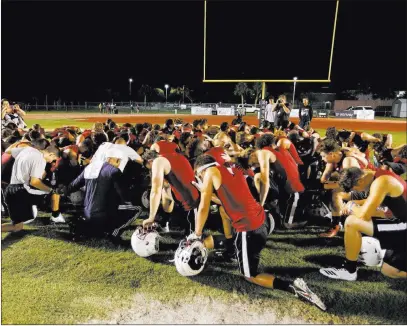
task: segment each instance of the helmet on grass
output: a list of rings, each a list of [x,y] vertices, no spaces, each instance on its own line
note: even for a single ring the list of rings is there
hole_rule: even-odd
[[[178,249],[176,250],[174,259],[176,268],[179,273],[183,276],[193,276],[197,275],[202,272],[205,266],[207,260],[208,254],[207,250],[201,241],[196,241],[190,242],[186,240],[182,240],[179,245]]]
[[[362,244],[359,259],[364,265],[369,266],[375,266],[380,265],[384,256],[385,251],[381,249],[380,241],[376,239],[371,237],[365,236],[366,237],[362,237]]]
[[[131,237],[131,245],[133,250],[138,256],[143,257],[148,257],[155,254],[159,251],[159,240],[160,236],[156,230],[145,230],[141,227],[138,227]]]

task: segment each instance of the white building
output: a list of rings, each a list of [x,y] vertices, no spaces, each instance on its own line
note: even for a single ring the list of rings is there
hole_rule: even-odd
[[[395,117],[406,118],[407,116],[407,99],[396,99],[392,104],[392,116]]]

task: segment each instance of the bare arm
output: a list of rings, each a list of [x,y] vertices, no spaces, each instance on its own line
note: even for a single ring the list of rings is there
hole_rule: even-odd
[[[203,228],[207,220],[209,211],[210,203],[212,198],[214,185],[213,184],[213,179],[215,175],[214,169],[208,169],[206,173],[203,181],[203,185],[201,189],[201,197],[197,217],[195,229],[195,233],[198,237],[202,235]]]
[[[364,131],[361,135],[362,140],[371,142],[376,143],[376,142],[380,142],[380,139],[377,138],[365,132]]]
[[[267,197],[269,190],[270,184],[269,175],[270,169],[269,164],[270,166],[270,160],[268,154],[265,150],[261,150],[258,154],[258,159],[260,167],[260,204],[263,206]]]
[[[31,177],[30,181],[30,185],[36,188],[45,192],[51,192],[52,190],[53,189],[49,187],[44,184],[41,179],[35,177]]]
[[[24,116],[25,114],[26,116],[26,112],[25,111],[21,109],[19,105],[15,105],[14,107],[19,114]]]
[[[164,166],[162,161],[158,158],[153,161],[152,170],[152,186],[150,194],[150,211],[148,220],[144,221],[147,222],[153,223],[160,204],[163,185],[164,179]]]
[[[320,179],[321,183],[326,183],[328,180],[334,168],[333,164],[331,163],[327,163],[324,171]]]
[[[379,178],[375,180],[372,184],[370,188],[370,192],[368,197],[365,201],[363,205],[355,213],[356,216],[366,221],[372,220],[370,219],[376,212],[377,207],[379,207],[388,193],[386,188],[387,182],[386,183],[387,177],[383,178]]]

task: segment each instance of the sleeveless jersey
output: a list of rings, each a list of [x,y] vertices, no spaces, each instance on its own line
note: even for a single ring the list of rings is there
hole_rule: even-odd
[[[160,155],[165,154],[175,153],[177,151],[178,147],[174,142],[170,142],[165,140],[160,140],[162,141],[158,141],[157,144],[159,147],[159,151]]]
[[[283,148],[279,148],[279,151],[275,150],[271,147],[264,147],[263,149],[271,151],[276,157],[279,164],[281,165],[285,172],[287,180],[292,188],[293,192],[302,192],[306,189],[301,182],[299,173],[297,165],[289,152]],[[277,172],[279,175],[281,172],[281,168]]]
[[[386,196],[382,202],[383,206],[387,206],[392,213],[394,217],[399,219],[403,221],[407,221],[407,185],[406,181],[399,176],[393,172],[388,170],[377,169],[374,178],[375,179],[379,178],[380,176],[387,175],[392,177],[396,179],[403,187],[403,194],[397,197]]]
[[[171,171],[166,175],[164,177],[169,183],[176,199],[180,202],[186,212],[190,210],[198,207],[199,203],[199,192],[191,182],[195,181],[195,177],[194,172],[189,162],[185,157],[185,156],[179,153],[173,153],[161,154],[160,152],[160,156],[165,157],[170,163],[171,167]]]
[[[225,166],[217,166],[222,178],[221,186],[215,191],[232,223],[237,232],[251,231],[257,229],[263,225],[265,218],[265,214],[263,209],[259,203],[252,196],[242,170],[236,168],[232,168],[232,174]]]
[[[205,154],[210,156],[215,159],[216,162],[221,165],[224,165],[226,162],[222,157],[223,154],[225,154],[224,149],[221,147],[214,147],[205,152]]]

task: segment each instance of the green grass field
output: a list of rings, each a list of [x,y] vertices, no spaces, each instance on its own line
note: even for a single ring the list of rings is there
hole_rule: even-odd
[[[236,265],[220,262],[210,257],[207,267],[201,275],[191,278],[186,278],[179,275],[170,260],[181,238],[179,232],[163,238],[160,253],[147,259],[136,256],[132,250],[129,241],[133,230],[125,231],[123,245],[114,245],[106,240],[91,240],[81,243],[69,241],[67,226],[49,225],[49,213],[41,213],[38,219],[19,234],[2,234],[2,324],[57,324],[86,323],[91,320],[112,321],[112,314],[119,314],[118,320],[126,320],[123,316],[132,315],[136,322],[151,310],[151,323],[157,322],[154,316],[160,314],[150,302],[158,302],[169,307],[175,311],[195,300],[201,301],[187,311],[196,319],[186,321],[181,314],[174,323],[204,323],[206,313],[200,308],[207,302],[228,307],[226,314],[237,316],[266,316],[258,323],[291,323],[284,318],[292,318],[301,323],[336,324],[407,324],[407,281],[384,278],[375,268],[360,266],[358,282],[335,281],[325,278],[318,272],[319,268],[338,263],[344,254],[343,243],[343,233],[335,239],[322,239],[317,236],[324,229],[311,227],[303,230],[277,231],[269,237],[266,248],[261,254],[261,265],[264,272],[269,272],[285,279],[304,278],[312,289],[319,294],[328,307],[328,311],[324,312],[283,292],[264,289],[248,283],[241,278]],[[29,119],[29,124],[40,123],[46,128],[73,123],[65,119],[33,121]],[[405,142],[405,133],[393,133],[395,145]],[[244,311],[234,309],[236,303],[242,304]],[[144,299],[135,305],[135,298],[140,296]],[[276,319],[266,319],[270,312],[274,314]],[[90,123],[82,126],[79,121],[75,121],[76,126],[89,127]],[[231,320],[226,317],[220,321],[227,322]]]
[[[135,295],[142,295],[147,302],[154,300],[170,305],[181,305],[198,296],[228,305],[238,302],[247,306],[247,313],[251,313],[255,306],[258,314],[273,311],[281,319],[286,315],[306,323],[373,324],[406,324],[407,285],[405,281],[387,279],[374,268],[360,267],[358,282],[331,281],[319,274],[318,268],[338,263],[343,253],[343,238],[321,239],[316,236],[322,229],[309,227],[305,230],[278,231],[270,236],[266,249],[262,251],[261,262],[264,271],[272,273],[285,279],[303,277],[328,305],[328,311],[324,312],[281,291],[263,289],[246,282],[240,277],[236,265],[223,263],[210,258],[207,267],[202,274],[192,278],[186,278],[179,275],[170,260],[182,236],[176,233],[163,239],[160,253],[148,259],[137,257],[131,249],[129,242],[131,229],[123,235],[124,243],[119,246],[103,240],[92,240],[82,243],[75,243],[67,240],[68,231],[66,226],[47,225],[49,214],[42,214],[36,223],[20,234],[2,235],[2,324],[52,324],[85,323],[92,319],[104,320],[113,312],[119,310],[125,313],[135,313],[143,307],[131,307],[132,299]],[[199,310],[194,313],[199,317]]]

